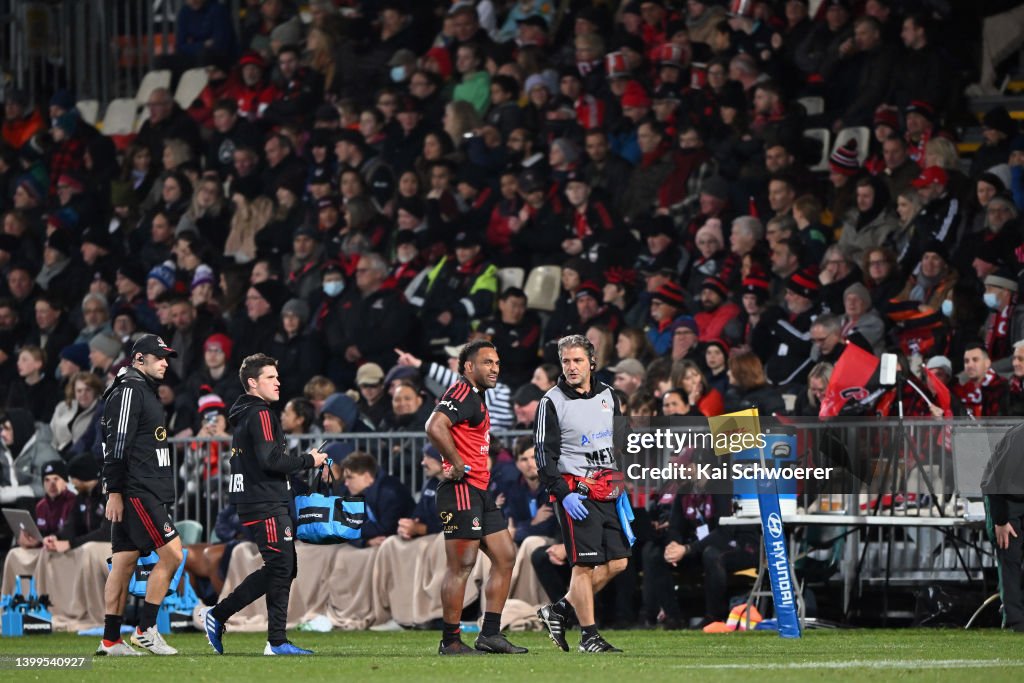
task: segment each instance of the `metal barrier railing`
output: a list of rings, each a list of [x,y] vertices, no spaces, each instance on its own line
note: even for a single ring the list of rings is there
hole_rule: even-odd
[[[835,420],[828,422],[793,422],[784,427],[796,436],[795,466],[832,466],[844,471],[833,487],[804,485],[797,489],[797,512],[813,517],[823,537],[849,536],[841,573],[856,576],[862,587],[877,582],[892,583],[983,578],[983,570],[996,564],[980,523],[968,524],[972,499],[977,501],[986,445],[990,448],[1014,421],[996,419],[956,423],[942,420],[906,420],[902,426],[897,420]],[[217,513],[227,501],[228,442],[209,439],[172,439],[173,459],[179,476],[177,517],[201,522],[207,535],[212,531]],[[398,477],[415,495],[424,484],[420,463],[426,439],[424,433],[381,433],[290,436],[290,446],[305,451],[325,440],[347,443],[378,458],[382,471]],[[662,467],[680,457],[680,452],[661,448],[623,459],[623,466]],[[666,483],[642,479],[629,482],[634,505],[643,506],[662,492]],[[511,448],[514,439],[528,431],[493,432],[492,441]],[[209,457],[216,446],[219,458]]]
[[[176,515],[178,519],[191,519],[203,524],[205,537],[209,538],[219,511],[228,501],[227,489],[228,483],[230,440],[210,438],[174,438],[169,440],[172,450],[172,461],[177,477]],[[361,434],[312,434],[289,437],[289,446],[299,452],[305,452],[325,441],[349,444],[355,450],[366,452],[376,457],[383,472],[398,477],[416,496],[424,483],[423,471],[420,464],[427,441],[425,433],[387,432],[376,432]],[[515,438],[532,432],[520,431],[492,432],[492,443],[500,443],[510,448]]]

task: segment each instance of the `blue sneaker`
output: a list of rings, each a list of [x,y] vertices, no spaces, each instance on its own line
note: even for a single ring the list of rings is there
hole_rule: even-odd
[[[209,643],[218,654],[223,654],[223,650],[222,637],[226,629],[224,624],[212,616],[211,612],[212,608],[208,608],[204,610],[203,619],[205,630]]]
[[[279,646],[274,646],[267,642],[263,655],[268,656],[280,655],[284,656],[303,655],[310,655],[315,654],[311,650],[300,648],[287,641]]]

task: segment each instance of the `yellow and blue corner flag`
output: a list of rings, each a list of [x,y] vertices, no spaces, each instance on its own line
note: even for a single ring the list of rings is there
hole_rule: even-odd
[[[764,475],[757,478],[757,488],[764,543],[775,610],[780,636],[784,638],[801,638],[801,631],[797,610],[796,594],[797,586],[789,559],[780,506],[777,480]],[[745,434],[757,435],[761,433],[758,408],[751,409],[709,418],[709,425],[714,437],[716,455],[723,456],[731,454],[727,447],[722,451],[719,447],[720,442],[735,441],[731,439],[720,439],[718,435]],[[763,449],[759,449],[761,466],[766,465]]]

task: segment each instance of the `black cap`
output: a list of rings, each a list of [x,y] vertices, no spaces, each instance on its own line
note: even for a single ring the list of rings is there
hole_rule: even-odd
[[[293,239],[302,236],[308,237],[316,241],[320,241],[320,235],[317,227],[307,222],[297,227],[293,234]]]
[[[65,463],[60,460],[54,460],[44,464],[41,471],[41,479],[44,480],[48,475],[55,474],[59,476],[67,482],[69,477]]]
[[[98,226],[90,226],[83,231],[81,235],[81,243],[89,243],[108,250],[112,248],[112,241],[109,231]]]
[[[315,111],[314,120],[316,121],[333,122],[340,121],[340,113],[336,107],[328,103],[320,104]]]
[[[482,245],[481,236],[475,231],[468,230],[459,232],[455,237],[454,243],[455,247],[461,247],[478,246]]]
[[[527,193],[535,191],[542,191],[546,189],[546,182],[542,174],[534,170],[527,170],[520,174],[519,179],[519,183],[522,190]]]
[[[68,464],[68,475],[82,481],[94,481],[100,479],[100,467],[95,457],[90,452],[85,452],[71,460]]]
[[[564,183],[567,187],[568,183],[576,182],[585,184],[589,186],[591,183],[584,173],[576,169],[574,169],[567,172],[564,179]]]
[[[129,260],[122,263],[118,268],[118,274],[133,282],[141,287],[145,288],[148,272],[142,264],[138,262]]]
[[[154,334],[148,334],[139,338],[132,347],[131,353],[133,358],[139,353],[146,354],[150,354],[160,358],[177,357],[177,352],[166,344],[162,338]]]
[[[333,184],[333,181],[330,169],[325,166],[317,166],[313,171],[310,177],[309,183],[310,185],[317,184],[325,184],[329,185]]]
[[[395,247],[405,244],[410,244],[419,247],[417,236],[413,230],[398,230],[395,236]]]
[[[342,129],[338,131],[336,138],[336,142],[345,142],[363,147],[365,147],[366,143],[364,136],[359,131],[350,129]]]

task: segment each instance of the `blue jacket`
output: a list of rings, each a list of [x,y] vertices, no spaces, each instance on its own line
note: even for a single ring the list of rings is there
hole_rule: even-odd
[[[362,492],[366,507],[366,519],[362,528],[362,537],[351,544],[357,547],[365,547],[367,540],[379,536],[389,536],[397,533],[398,519],[411,517],[415,504],[411,493],[399,479],[390,475],[379,475],[372,485]]]
[[[425,482],[419,501],[413,510],[411,517],[426,525],[428,535],[442,532],[442,527],[436,504],[436,491],[440,483],[439,478],[433,477]]]
[[[675,323],[685,320],[690,319],[690,316],[683,314],[678,316],[668,325],[663,329],[659,330],[657,323],[652,323],[647,332],[648,339],[651,343],[656,355],[661,356],[670,352],[672,348],[672,342],[674,331],[676,327]]]
[[[502,511],[506,519],[513,519],[515,527],[514,540],[518,545],[528,536],[541,536],[558,537],[558,523],[554,515],[545,521],[535,525],[531,523],[536,512],[544,505],[552,505],[547,489],[542,484],[536,492],[531,492],[525,480],[521,477],[519,481],[505,488],[505,502]]]
[[[207,0],[201,8],[195,10],[186,5],[182,6],[177,17],[175,35],[175,50],[178,55],[199,56],[208,53],[232,58],[237,51],[232,21],[226,7],[218,0]],[[212,45],[207,49],[204,43],[208,40],[212,40]]]

